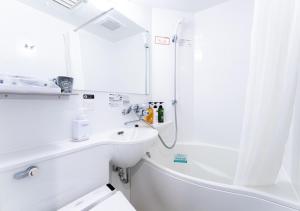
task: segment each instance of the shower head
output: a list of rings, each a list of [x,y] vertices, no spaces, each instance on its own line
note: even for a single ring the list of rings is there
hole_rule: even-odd
[[[179,19],[176,25],[176,35],[178,32],[179,28],[183,23],[184,19]]]
[[[183,24],[184,19],[179,19],[176,25],[175,33],[172,40],[173,43],[176,43],[178,39],[178,35],[180,26]]]

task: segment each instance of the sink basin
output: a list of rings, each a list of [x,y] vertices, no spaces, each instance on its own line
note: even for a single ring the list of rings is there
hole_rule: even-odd
[[[113,164],[119,167],[126,168],[132,167],[136,165],[141,159],[152,145],[157,137],[158,133],[157,131],[151,128],[143,127],[136,128],[125,128],[113,131],[108,134],[109,141],[112,141],[113,145],[112,160]]]

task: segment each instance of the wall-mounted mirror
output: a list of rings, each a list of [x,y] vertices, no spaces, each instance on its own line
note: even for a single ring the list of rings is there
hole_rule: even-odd
[[[0,8],[2,32],[0,43],[0,74],[25,76],[43,79],[52,79],[58,76],[69,76],[74,77],[74,89],[83,90],[114,92],[144,94],[149,94],[149,34],[145,29],[117,11],[113,9],[106,12],[97,9],[90,1],[84,2],[74,10],[69,10],[54,1],[42,0],[14,0],[8,2]]]
[[[44,79],[50,79],[60,75],[66,75],[65,48],[63,36],[64,32],[70,29],[70,25],[51,16],[42,13],[36,9],[17,1],[8,1],[0,7],[0,22],[1,28],[0,51],[0,74],[11,75],[15,75],[33,77]]]
[[[74,85],[77,89],[97,91],[120,92],[126,93],[147,94],[149,89],[149,66],[150,62],[149,45],[150,35],[146,30],[115,10],[111,10],[101,14],[90,22],[79,27],[72,32],[68,34],[70,51],[70,73],[78,83]]]

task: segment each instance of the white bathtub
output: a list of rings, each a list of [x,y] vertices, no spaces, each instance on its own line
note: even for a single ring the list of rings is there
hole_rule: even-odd
[[[167,151],[159,147],[154,147],[150,152],[151,158],[146,156],[137,166],[132,169],[131,201],[138,211],[291,211],[300,210],[299,202],[293,188],[287,180],[283,172],[281,174],[277,185],[267,187],[255,188],[245,188],[232,185],[237,159],[238,152],[236,150],[200,144],[178,144],[174,150]],[[174,154],[183,154],[187,155],[188,164],[183,164],[174,163]]]

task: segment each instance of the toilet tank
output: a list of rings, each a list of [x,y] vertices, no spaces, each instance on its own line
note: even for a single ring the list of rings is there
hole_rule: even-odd
[[[0,171],[0,211],[53,211],[63,206],[97,188],[108,183],[109,179],[109,147],[104,145],[61,155],[53,156],[42,161],[35,160],[29,165],[19,166],[15,168],[8,168],[5,170]],[[39,170],[37,175],[32,177],[28,177],[21,179],[15,179],[14,175],[25,170],[31,166],[36,166]]]

